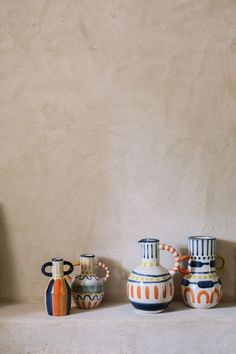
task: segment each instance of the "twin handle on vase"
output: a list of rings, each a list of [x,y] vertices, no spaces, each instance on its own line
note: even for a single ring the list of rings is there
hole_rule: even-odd
[[[127,290],[128,298],[130,302],[138,312],[152,313],[157,313],[166,309],[172,300],[174,295],[174,289],[173,276],[177,271],[184,274],[181,284],[181,290],[183,299],[186,304],[191,307],[205,309],[213,307],[220,302],[222,295],[222,287],[221,282],[216,272],[224,267],[224,257],[218,256],[222,262],[222,266],[216,269],[216,238],[211,236],[192,236],[188,238],[188,254],[181,256],[175,248],[169,245],[165,244],[154,238],[146,238],[137,242],[141,245],[141,264],[130,273],[127,284]],[[81,254],[80,261],[73,264],[60,258],[53,258],[51,262],[47,262],[42,266],[41,270],[44,275],[51,277],[45,293],[45,305],[49,315],[60,316],[69,315],[71,306],[71,295],[76,306],[82,309],[92,309],[98,307],[102,300],[104,295],[104,284],[108,279],[110,275],[110,270],[108,266],[101,262],[96,263],[94,254]],[[160,264],[160,251],[165,251],[170,252],[173,257],[174,263],[172,269],[168,270]],[[96,267],[101,267],[105,272],[105,277],[100,277],[96,272]],[[76,266],[80,266],[80,272],[73,277],[70,276]],[[181,262],[188,259],[188,268],[184,270],[181,266]],[[52,272],[45,272],[48,266],[52,266]],[[64,270],[65,265],[69,266],[69,269]]]
[[[70,313],[71,305],[71,295],[72,295],[75,305],[82,309],[92,309],[98,307],[102,300],[104,295],[104,283],[109,279],[110,273],[110,268],[101,262],[95,263],[95,255],[87,254],[82,254],[80,257],[80,261],[73,264],[60,258],[53,258],[51,262],[46,263],[40,268],[43,274],[51,278],[45,292],[45,306],[49,315],[60,316],[68,315]],[[95,271],[96,267],[101,267],[105,272],[105,277],[100,277]],[[80,272],[73,277],[69,276],[73,271],[75,266],[80,266]],[[49,273],[45,270],[47,266],[52,266],[52,272]],[[69,265],[69,269],[64,272],[64,265]]]

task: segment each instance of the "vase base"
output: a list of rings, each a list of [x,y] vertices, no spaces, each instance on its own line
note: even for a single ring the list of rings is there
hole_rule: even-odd
[[[134,307],[137,312],[144,313],[148,313],[153,314],[161,312],[167,308],[169,306],[170,302],[163,303],[151,304],[138,303],[136,302],[130,301],[130,302]]]

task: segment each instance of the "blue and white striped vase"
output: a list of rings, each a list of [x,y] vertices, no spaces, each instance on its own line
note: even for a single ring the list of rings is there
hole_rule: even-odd
[[[172,275],[179,269],[180,257],[176,249],[169,245],[161,243],[156,239],[147,238],[139,241],[141,246],[142,258],[142,264],[134,269],[130,274],[128,279],[127,288],[128,297],[130,302],[134,307],[134,308],[140,312],[151,313],[157,313],[162,311],[167,308],[173,298],[174,292],[174,287]],[[174,266],[172,270],[168,270],[159,264],[159,256],[160,250],[165,250],[170,252],[174,258],[175,262]]]
[[[211,236],[192,236],[188,238],[189,261],[187,270],[179,269],[180,272],[185,273],[185,275],[181,283],[182,295],[186,304],[194,308],[203,309],[207,309],[215,306],[220,302],[222,295],[222,287],[221,282],[216,272],[216,243],[216,238]],[[222,266],[218,269],[222,269],[224,265],[224,260],[222,256],[218,256],[222,261]]]

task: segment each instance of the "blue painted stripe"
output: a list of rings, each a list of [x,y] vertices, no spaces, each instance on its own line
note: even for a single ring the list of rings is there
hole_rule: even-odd
[[[207,240],[207,254],[209,257],[209,240]]]
[[[136,283],[141,284],[139,283],[150,284],[158,284],[164,282],[165,282],[171,279],[171,275],[168,279],[166,279],[159,281],[141,281],[143,280],[138,281],[130,279],[128,279],[128,282],[132,283]]]
[[[200,280],[197,282],[190,282],[188,281],[189,284],[198,284],[200,282],[204,282],[204,280]],[[220,285],[220,281],[215,281],[217,282],[212,282],[214,285],[219,283]],[[208,281],[206,280],[205,280],[206,282]],[[182,285],[184,285],[183,283]]]
[[[153,244],[151,244],[151,258],[153,258]]]
[[[54,281],[52,278],[48,285],[46,292],[46,304],[47,310],[49,315],[53,315],[53,311],[52,296],[52,290],[54,285]]]
[[[147,244],[147,257],[149,260],[149,244]]]
[[[191,274],[209,274],[216,273],[216,271],[200,272],[196,271],[196,272],[191,271]]]
[[[204,254],[204,240],[202,240],[202,257]]]
[[[134,302],[130,300],[130,302],[136,309],[148,312],[148,311],[152,312],[153,311],[161,311],[165,309],[169,306],[170,302],[162,303],[155,303],[151,304],[141,303]]]
[[[69,315],[71,307],[71,291],[70,287],[67,282],[65,278],[65,282],[67,291],[67,308],[66,306],[67,313],[65,314]]]
[[[133,271],[130,273],[137,275],[147,277],[161,277],[170,275],[170,273],[162,274],[159,275],[145,274],[134,271]]]
[[[192,243],[192,252],[194,255],[194,240],[189,241]]]
[[[198,247],[198,240],[196,240],[197,246],[197,257],[198,255],[198,250],[199,252]]]
[[[213,241],[211,241],[211,255],[213,255]]]

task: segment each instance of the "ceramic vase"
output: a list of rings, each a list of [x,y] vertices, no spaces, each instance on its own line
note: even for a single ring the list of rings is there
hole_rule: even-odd
[[[76,306],[82,309],[93,309],[99,306],[103,298],[104,294],[104,284],[108,279],[110,275],[110,270],[105,264],[101,262],[95,263],[95,255],[84,254],[80,256],[80,262],[74,265],[80,265],[80,273],[75,275],[73,279],[71,277],[71,286],[72,296]],[[101,267],[105,270],[106,274],[104,278],[100,277],[95,271],[95,267]]]
[[[69,275],[74,269],[73,265],[69,262],[65,261],[61,258],[53,258],[52,261],[45,263],[41,268],[42,273],[46,276],[51,277],[51,278],[45,292],[45,306],[47,311],[49,315],[56,316],[64,316],[70,314],[71,304],[71,291],[70,287],[65,278],[65,275]],[[52,267],[52,272],[47,272],[46,268],[50,266]],[[64,271],[64,265],[69,265],[69,269],[66,271]]]
[[[128,297],[130,302],[136,310],[148,313],[157,313],[162,311],[167,308],[173,298],[174,292],[174,288],[172,276],[178,269],[180,261],[180,257],[176,249],[169,245],[161,243],[156,239],[147,238],[139,241],[141,246],[142,264],[134,269],[129,275],[127,287]],[[175,261],[174,267],[170,271],[159,264],[159,250],[165,250],[171,253]]]
[[[201,309],[207,309],[215,306],[220,302],[222,295],[222,287],[221,282],[216,272],[216,238],[211,236],[192,236],[188,238],[188,246],[189,256],[188,269],[184,271],[181,267],[179,272],[186,273],[181,283],[182,295],[186,304],[191,307]],[[224,260],[222,256],[218,256],[222,261],[222,266],[217,269],[222,269],[224,265]]]

